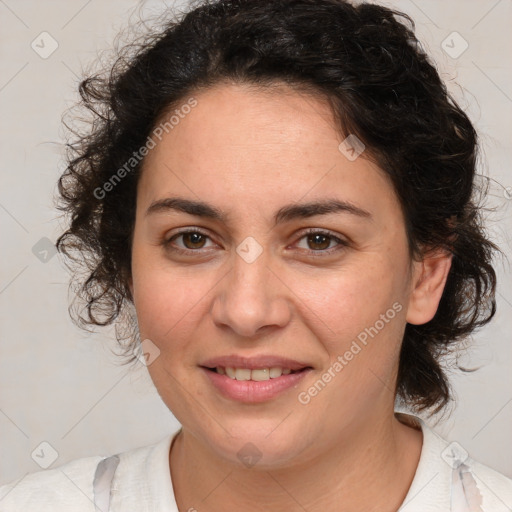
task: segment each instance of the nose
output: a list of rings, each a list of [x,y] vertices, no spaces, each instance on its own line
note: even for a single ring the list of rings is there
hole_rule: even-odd
[[[219,327],[228,328],[240,336],[247,337],[253,337],[270,328],[284,327],[290,321],[291,311],[287,295],[290,291],[270,268],[268,260],[263,253],[253,263],[247,263],[240,255],[235,255],[233,267],[219,284],[211,311],[214,323]]]

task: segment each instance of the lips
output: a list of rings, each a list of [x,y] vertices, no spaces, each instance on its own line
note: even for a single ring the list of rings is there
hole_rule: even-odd
[[[296,387],[303,378],[310,373],[312,367],[306,363],[279,356],[263,355],[249,358],[233,355],[208,359],[200,365],[208,381],[225,397],[236,401],[248,403],[260,403],[276,398],[287,390]]]
[[[288,390],[297,387],[300,383],[311,371],[310,369],[299,370],[295,372],[275,378],[262,381],[250,380],[239,380],[230,378],[226,375],[222,375],[213,370],[202,368],[202,371],[208,382],[224,397],[234,401],[253,404],[260,403],[275,399]]]
[[[308,363],[286,358],[281,356],[265,355],[250,357],[246,357],[235,355],[222,356],[209,359],[201,363],[200,366],[210,369],[214,369],[218,367],[225,368],[245,369],[254,370],[276,368],[288,369],[292,372],[312,367]]]

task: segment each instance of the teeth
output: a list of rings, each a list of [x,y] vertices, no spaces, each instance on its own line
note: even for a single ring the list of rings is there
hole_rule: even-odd
[[[263,369],[253,369],[251,372],[251,379],[255,381],[265,381],[270,379],[270,371],[267,367]]]
[[[283,371],[283,369],[279,367],[272,367],[274,368],[270,368],[269,375],[270,373],[270,378],[274,378],[279,377],[282,375]]]
[[[235,369],[235,379],[240,381],[245,380],[243,381],[251,380],[251,370],[249,369],[237,369],[239,368]]]
[[[265,381],[271,379],[280,377],[282,375],[287,375],[291,373],[291,369],[278,367],[255,369],[238,368],[228,367],[216,367],[216,372],[222,375],[227,375],[229,378],[241,381],[253,380],[254,381]]]

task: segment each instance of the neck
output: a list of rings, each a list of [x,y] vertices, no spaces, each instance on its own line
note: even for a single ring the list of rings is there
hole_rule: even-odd
[[[235,465],[220,458],[207,447],[200,443],[184,429],[175,440],[170,455],[170,465],[175,495],[179,510],[204,510],[210,512],[219,512],[231,509],[239,509],[247,511],[279,511],[283,510],[317,512],[372,512],[395,512],[403,502],[414,477],[421,451],[422,435],[420,431],[399,422],[395,416],[389,414],[379,421],[368,421],[354,429],[351,435],[346,435],[327,450],[318,454],[316,458],[307,462],[269,470],[264,470]]]

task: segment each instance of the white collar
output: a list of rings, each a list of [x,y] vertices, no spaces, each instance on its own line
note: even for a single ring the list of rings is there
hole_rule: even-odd
[[[129,506],[137,503],[140,496],[150,497],[153,512],[179,512],[176,504],[169,464],[169,453],[173,441],[182,427],[151,447],[144,447],[120,454],[122,461],[114,478],[112,501],[112,510],[122,510],[124,506]],[[438,435],[420,418],[400,412],[395,412],[396,417],[402,422],[421,429],[423,434],[423,442],[419,462],[411,486],[398,512],[429,512],[450,511],[452,476],[452,467],[441,457],[449,444]],[[123,482],[122,486],[116,487],[116,481]],[[134,467],[140,468],[140,471],[133,471]],[[139,479],[143,474],[143,481]]]

